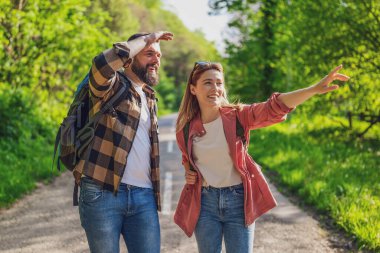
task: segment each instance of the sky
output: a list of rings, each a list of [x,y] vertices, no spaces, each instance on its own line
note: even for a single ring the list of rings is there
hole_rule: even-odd
[[[218,50],[222,53],[224,48],[223,37],[223,32],[227,27],[228,19],[228,15],[223,14],[216,16],[212,16],[208,15],[209,8],[208,5],[208,0],[163,0],[164,8],[169,10],[175,13],[191,31],[198,29],[202,30],[207,40],[214,41],[216,45]]]

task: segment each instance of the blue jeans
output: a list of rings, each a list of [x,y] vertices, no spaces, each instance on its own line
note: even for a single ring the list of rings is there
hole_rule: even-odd
[[[81,184],[79,202],[79,211],[82,226],[85,230],[91,253],[115,253],[120,251],[119,246],[120,234],[122,234],[128,250],[130,253],[160,252],[160,227],[158,218],[157,207],[152,189],[139,187],[123,184],[120,185],[119,190],[116,196],[111,192],[106,190],[102,190],[100,186],[94,183],[91,179],[85,177],[81,179]]]
[[[222,238],[224,237],[226,252],[243,253],[251,253],[253,249],[255,223],[247,227],[245,226],[244,209],[244,189],[242,184],[234,186],[219,188],[215,188],[210,186],[206,187],[202,187],[201,206],[200,216],[195,229],[195,234],[198,246],[198,251],[201,253],[220,253],[222,249]]]

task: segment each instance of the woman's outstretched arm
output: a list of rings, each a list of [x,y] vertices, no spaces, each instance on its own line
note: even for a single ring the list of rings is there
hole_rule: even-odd
[[[333,70],[326,76],[316,84],[313,85],[306,88],[301,89],[286,93],[282,93],[278,98],[283,103],[290,108],[293,108],[301,104],[313,96],[317,94],[322,94],[330,92],[339,88],[339,85],[329,85],[335,80],[345,81],[350,80],[348,76],[338,73],[338,71],[344,66],[340,65]]]

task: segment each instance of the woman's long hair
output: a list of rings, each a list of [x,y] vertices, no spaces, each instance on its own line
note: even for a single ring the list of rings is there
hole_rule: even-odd
[[[195,85],[198,80],[203,73],[208,70],[215,70],[220,72],[224,76],[223,68],[220,63],[208,62],[196,62],[191,73],[189,77],[184,95],[182,99],[180,107],[176,124],[176,133],[183,129],[187,122],[191,121],[200,111],[199,103],[195,95],[192,94],[190,90],[190,85]],[[242,105],[238,104],[232,104],[228,102],[226,89],[224,87],[223,95],[221,103],[221,106],[231,107],[240,109]]]

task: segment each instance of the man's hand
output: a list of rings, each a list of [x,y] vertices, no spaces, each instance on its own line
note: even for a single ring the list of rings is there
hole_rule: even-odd
[[[173,39],[173,34],[171,32],[163,31],[157,31],[159,32],[154,32],[147,35],[145,39],[146,43],[146,46],[148,46],[153,43],[158,42],[161,40],[163,40],[168,41]]]

